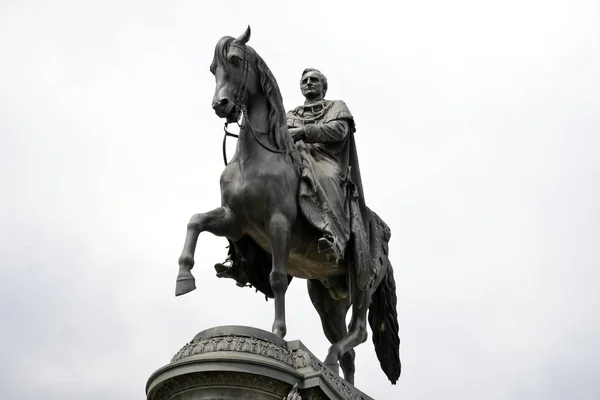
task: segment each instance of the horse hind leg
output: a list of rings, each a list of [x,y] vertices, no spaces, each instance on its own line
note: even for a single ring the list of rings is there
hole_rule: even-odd
[[[237,224],[232,212],[228,208],[220,207],[208,212],[196,214],[192,216],[187,226],[187,231],[183,250],[179,259],[179,271],[176,283],[176,296],[185,294],[196,289],[195,280],[191,272],[194,265],[194,255],[199,234],[204,231],[210,232],[217,236],[225,236],[233,238],[240,237],[239,224]]]
[[[338,300],[333,299],[330,294],[328,289],[320,282],[316,280],[308,280],[308,288],[309,296],[320,317],[323,329],[325,335],[332,345],[346,337],[347,333],[345,318],[350,306],[349,298]],[[343,372],[345,380],[353,384],[354,383],[355,363],[355,351],[351,349],[342,355],[339,361],[339,365]],[[337,362],[333,368],[336,373],[338,373]]]
[[[324,362],[325,365],[337,372],[337,362],[341,359],[343,355],[351,351],[360,344],[365,342],[368,336],[367,329],[367,314],[371,298],[371,291],[360,291],[356,290],[352,307],[352,316],[347,335],[343,338],[332,345]]]

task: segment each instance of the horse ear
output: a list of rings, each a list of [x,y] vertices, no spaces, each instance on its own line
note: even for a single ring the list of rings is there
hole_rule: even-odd
[[[249,41],[251,34],[251,29],[249,25],[246,30],[241,36],[236,39],[236,42],[238,42],[244,45]]]

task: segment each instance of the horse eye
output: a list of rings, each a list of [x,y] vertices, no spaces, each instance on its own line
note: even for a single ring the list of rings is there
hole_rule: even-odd
[[[242,60],[240,57],[234,55],[234,56],[231,57],[231,61],[235,66],[239,66]]]

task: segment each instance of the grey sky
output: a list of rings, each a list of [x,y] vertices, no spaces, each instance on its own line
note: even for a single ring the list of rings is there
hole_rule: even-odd
[[[460,1],[381,2],[311,1],[298,2],[254,1],[0,2],[0,181],[4,190],[0,205],[0,313],[2,317],[0,395],[1,399],[142,399],[146,379],[201,329],[224,324],[250,325],[269,330],[274,306],[259,295],[214,276],[213,263],[224,260],[226,242],[206,234],[199,239],[195,272],[200,290],[179,298],[173,297],[177,263],[189,216],[219,206],[222,124],[209,107],[215,84],[208,68],[216,41],[223,35],[238,36],[249,23],[253,29],[251,44],[266,61],[279,82],[287,110],[302,102],[298,79],[305,66],[320,68],[329,78],[329,99],[344,99],[357,120],[357,139],[367,203],[392,227],[391,257],[397,282],[403,373],[397,386],[390,386],[379,368],[370,339],[357,350],[357,386],[376,399],[600,399],[600,330],[599,311],[600,163],[600,9],[597,2],[507,1],[498,2]],[[317,356],[324,357],[328,346],[302,280],[295,280],[288,292],[288,339],[301,339]]]

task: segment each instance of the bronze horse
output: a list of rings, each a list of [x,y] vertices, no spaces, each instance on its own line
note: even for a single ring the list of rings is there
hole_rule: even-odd
[[[307,279],[310,298],[319,314],[324,332],[331,344],[324,363],[338,374],[340,365],[347,381],[354,382],[354,347],[367,340],[367,312],[377,355],[382,368],[393,384],[400,376],[399,345],[395,285],[391,264],[387,260],[387,242],[384,257],[377,257],[381,264],[368,287],[360,288],[353,277],[353,264],[347,257],[337,265],[319,251],[317,243],[322,234],[305,220],[299,208],[298,193],[302,155],[295,147],[287,126],[282,98],[276,81],[266,64],[254,49],[246,45],[250,38],[250,27],[239,38],[223,37],[217,43],[211,69],[217,81],[212,106],[219,117],[235,122],[242,113],[243,119],[235,154],[222,173],[220,181],[222,206],[208,212],[193,215],[188,225],[184,247],[179,260],[176,295],[182,295],[195,289],[195,281],[191,273],[198,236],[205,231],[228,239],[235,245],[246,240],[254,241],[267,255],[270,269],[266,279],[274,296],[275,314],[272,332],[283,338],[286,333],[285,310],[285,296],[290,276]],[[347,288],[345,295],[332,297],[330,287],[332,282],[342,282]],[[352,305],[352,318],[347,330],[344,318]]]

